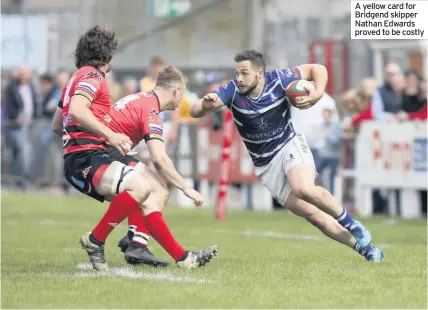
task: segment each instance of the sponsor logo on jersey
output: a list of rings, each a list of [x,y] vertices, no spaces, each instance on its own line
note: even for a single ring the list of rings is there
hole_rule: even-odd
[[[68,115],[67,115],[63,121],[63,127],[65,127],[70,123],[73,121],[71,117]]]
[[[291,164],[295,159],[295,158],[293,154],[291,153],[290,152],[289,157],[285,162],[286,163],[290,162]]]
[[[308,147],[306,142],[303,136],[301,135],[297,135],[298,138],[300,143],[301,148],[303,153],[308,153]]]
[[[92,77],[94,77],[100,80],[101,82],[102,80],[102,79],[101,75],[97,72],[92,71],[88,73],[87,76]]]
[[[256,126],[256,129],[259,130],[263,130],[267,128],[272,123],[265,122],[263,119],[262,117],[259,123],[260,124]]]
[[[250,139],[255,140],[262,139],[266,139],[271,138],[283,132],[284,129],[280,127],[280,128],[266,132],[258,133],[246,133],[246,136]]]

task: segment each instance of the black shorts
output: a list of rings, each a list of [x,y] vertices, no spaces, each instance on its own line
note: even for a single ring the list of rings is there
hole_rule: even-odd
[[[80,192],[89,196],[103,203],[106,198],[102,195],[98,194],[95,188],[96,185],[102,175],[112,162],[118,161],[128,166],[136,166],[138,162],[134,157],[127,155],[121,155],[117,149],[113,147],[109,147],[109,149],[104,151],[93,150],[71,153],[64,158],[64,174],[69,183]]]

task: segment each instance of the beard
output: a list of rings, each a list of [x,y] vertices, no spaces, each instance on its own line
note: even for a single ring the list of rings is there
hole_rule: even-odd
[[[239,93],[242,95],[249,95],[258,85],[258,83],[257,78],[255,78],[253,83],[251,83],[247,90]]]

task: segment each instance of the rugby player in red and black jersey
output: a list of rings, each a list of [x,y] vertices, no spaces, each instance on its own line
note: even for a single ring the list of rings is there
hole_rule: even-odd
[[[126,155],[132,147],[132,141],[128,136],[115,132],[108,127],[111,120],[109,113],[111,105],[109,93],[104,76],[110,69],[110,63],[117,44],[115,34],[98,26],[94,26],[80,37],[75,52],[75,62],[77,69],[64,89],[53,120],[52,127],[55,133],[62,133],[64,148],[64,172],[67,179],[77,190],[101,202],[112,197],[110,206],[98,225],[90,232],[80,236],[80,242],[88,254],[93,267],[98,271],[105,270],[108,266],[105,259],[104,244],[111,231],[134,211],[142,209],[144,221],[150,233],[169,254],[175,259],[177,266],[190,269],[205,265],[216,253],[218,249],[214,246],[199,252],[187,251],[175,240],[160,212],[159,205],[150,184],[134,167],[138,163],[133,157]],[[110,144],[116,149],[108,149]]]
[[[112,106],[110,114],[111,118],[110,128],[116,132],[123,133],[131,138],[133,145],[137,145],[144,140],[148,147],[151,159],[158,173],[156,173],[143,164],[136,165],[136,170],[149,179],[160,207],[164,207],[168,200],[169,194],[166,184],[170,184],[183,191],[185,195],[193,200],[196,205],[202,205],[203,197],[191,187],[186,184],[183,178],[177,171],[167,153],[163,140],[163,124],[159,114],[166,110],[175,110],[181,101],[183,92],[187,82],[187,78],[178,68],[168,67],[159,72],[155,88],[151,91],[132,94],[121,99]],[[125,254],[125,259],[130,263],[147,264],[152,265],[153,256],[147,248],[150,234],[145,225],[141,212],[136,211],[128,217],[129,230],[127,235],[120,240],[119,245]],[[138,154],[134,157],[144,157]]]

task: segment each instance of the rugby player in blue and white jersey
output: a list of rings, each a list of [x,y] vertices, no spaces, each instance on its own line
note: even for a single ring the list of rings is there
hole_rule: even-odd
[[[236,79],[227,83],[215,91],[205,96],[193,105],[190,112],[191,116],[199,118],[224,105],[228,107],[232,113],[235,124],[255,165],[255,173],[263,185],[267,187],[275,199],[293,213],[303,217],[329,237],[350,247],[370,261],[381,261],[384,257],[383,251],[371,245],[372,238],[370,232],[344,209],[328,190],[314,184],[317,174],[313,158],[304,136],[296,132],[291,121],[290,106],[285,96],[285,89],[293,80],[307,80],[315,83],[306,82],[305,87],[310,96],[297,104],[300,109],[309,108],[319,100],[324,93],[328,78],[327,72],[324,66],[315,64],[306,64],[293,68],[275,70],[271,72],[265,72],[265,62],[262,54],[253,50],[238,53],[235,57],[235,67]]]

